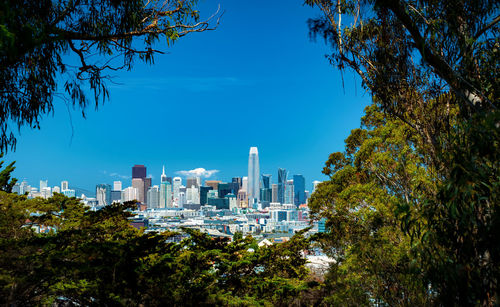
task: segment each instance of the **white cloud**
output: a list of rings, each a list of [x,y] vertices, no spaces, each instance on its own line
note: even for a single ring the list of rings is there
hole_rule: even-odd
[[[189,170],[185,170],[177,171],[176,174],[187,177],[199,177],[208,178],[215,174],[219,172],[219,170],[207,170],[203,168],[197,168],[195,169]]]
[[[109,176],[114,177],[116,177],[122,179],[130,179],[130,176],[127,176],[116,173],[110,173]],[[106,174],[106,171],[103,172]]]

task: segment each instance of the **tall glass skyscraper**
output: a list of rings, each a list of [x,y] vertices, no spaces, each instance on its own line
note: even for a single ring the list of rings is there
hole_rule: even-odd
[[[306,200],[305,191],[305,180],[304,176],[300,175],[293,175],[294,195],[294,203],[297,207],[298,206],[302,204],[305,204]]]
[[[269,174],[263,174],[262,177],[262,186],[260,196],[260,200],[262,204],[262,208],[268,207],[272,199],[271,179],[271,175]]]
[[[253,204],[255,201],[259,201],[260,196],[259,175],[260,177],[259,160],[258,151],[257,147],[251,147],[249,152],[248,173],[248,189],[247,193],[248,195],[249,205]]]
[[[278,196],[277,201],[282,204],[286,203],[285,202],[285,190],[287,179],[287,174],[286,169],[278,168]]]

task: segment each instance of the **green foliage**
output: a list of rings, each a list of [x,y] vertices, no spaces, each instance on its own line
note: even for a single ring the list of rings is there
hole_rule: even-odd
[[[0,190],[3,191],[10,193],[12,190],[13,186],[17,183],[17,179],[13,178],[11,179],[10,173],[11,174],[15,169],[14,162],[16,161],[12,162],[0,171]],[[0,169],[2,168],[4,161],[0,161]],[[4,154],[0,153],[0,158],[2,158]]]
[[[388,211],[401,227],[404,240],[410,239],[406,253],[416,270],[414,279],[424,279],[424,285],[429,287],[428,293],[436,303],[448,305],[494,305],[499,303],[498,277],[500,273],[497,237],[500,232],[499,169],[499,94],[500,22],[498,1],[413,1],[401,0],[367,1],[334,1],[312,0],[305,3],[320,7],[325,16],[310,21],[311,35],[323,37],[334,49],[328,59],[341,70],[349,68],[359,75],[381,113],[374,118],[374,124],[364,124],[369,131],[354,131],[346,141],[346,152],[333,154],[328,162],[324,172],[332,178],[315,197],[316,211],[329,219],[335,230],[344,225],[357,234],[356,222],[367,220],[357,206],[374,198],[373,193],[380,190]],[[372,181],[373,186],[364,190],[356,190],[357,199],[346,198],[360,184],[352,179]],[[353,208],[344,209],[344,198]],[[372,154],[383,147],[383,154]],[[369,135],[379,130],[382,135]],[[384,126],[388,129],[385,133],[379,128]]]
[[[310,200],[309,206],[313,215],[316,219],[326,218],[327,234],[319,235],[316,239],[335,260],[325,278],[326,304],[358,306],[375,303],[393,305],[425,305],[432,302],[420,272],[414,267],[411,257],[411,238],[402,231],[396,212],[400,201],[408,202],[409,206],[425,195],[411,195],[417,186],[421,192],[424,186],[430,195],[436,188],[427,170],[421,167],[423,157],[414,150],[414,135],[407,125],[396,119],[385,119],[378,106],[372,105],[366,108],[366,114],[362,119],[363,127],[352,131],[350,136],[346,139],[346,152],[332,154],[327,162],[324,173],[330,176],[330,180],[320,184]]]
[[[188,237],[177,244],[171,240],[177,233],[146,233],[131,227],[128,219],[131,215],[128,210],[135,204],[114,204],[99,211],[91,211],[75,199],[56,194],[50,199],[29,199],[25,196],[0,192],[0,300],[3,305],[49,305],[54,304],[87,305],[113,305],[184,306],[188,305],[281,306],[304,302],[303,294],[309,290],[308,284],[304,280],[308,273],[302,251],[308,248],[309,242],[299,233],[286,243],[259,248],[253,238],[237,236],[231,243],[226,239],[213,238],[196,230],[184,229]],[[33,230],[41,226],[46,232],[38,233]]]
[[[197,1],[154,0],[150,1],[138,0],[40,0],[36,1],[0,0],[0,151],[4,152],[15,147],[15,138],[12,125],[40,128],[40,119],[54,110],[53,99],[62,99],[65,104],[82,110],[82,115],[85,116],[85,108],[93,101],[96,108],[109,97],[105,82],[109,72],[124,69],[130,70],[136,58],[149,64],[154,62],[154,55],[161,52],[153,48],[158,43],[164,43],[168,46],[181,37],[189,33],[210,30],[210,20],[200,21],[195,5]],[[94,97],[87,99],[87,90]],[[63,91],[57,85],[63,85]]]

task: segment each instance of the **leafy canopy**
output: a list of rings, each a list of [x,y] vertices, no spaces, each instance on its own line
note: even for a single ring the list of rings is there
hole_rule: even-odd
[[[336,153],[327,163],[326,173],[333,175],[332,179],[353,173],[364,177],[364,172],[358,173],[359,167],[372,166],[373,191],[379,190],[395,201],[392,209],[404,232],[413,242],[410,255],[437,301],[443,304],[468,305],[493,305],[499,302],[498,284],[500,252],[496,239],[500,231],[499,168],[499,128],[500,124],[499,99],[500,18],[498,1],[378,0],[352,1],[306,0],[307,4],[319,7],[323,14],[309,23],[312,37],[322,37],[332,48],[331,63],[341,70],[349,68],[361,77],[364,87],[372,96],[376,107],[383,112],[380,116],[393,134],[403,127],[412,135],[412,141],[403,147],[383,138],[386,146],[392,143],[391,156],[379,155],[367,165],[364,154],[367,148],[381,149],[377,138],[364,139],[367,133],[354,130],[347,142],[346,155]],[[335,211],[342,206],[342,193],[327,199],[338,187],[324,185],[323,198],[331,204],[317,210]],[[400,158],[384,167],[381,163],[398,154]],[[372,190],[365,190],[358,199],[370,198]],[[351,149],[352,139],[361,138],[363,142]],[[341,189],[350,190],[349,179]],[[349,156],[355,152],[358,156],[350,161]],[[359,202],[354,201],[350,206],[358,206]],[[358,219],[350,215],[347,219]]]
[[[110,71],[125,69],[130,70],[136,59],[152,64],[154,55],[162,52],[154,48],[157,43],[169,45],[181,37],[193,32],[201,32],[214,29],[218,21],[218,12],[208,19],[201,21],[193,0],[52,0],[28,1],[10,0],[0,0],[0,152],[15,148],[14,126],[20,127],[40,128],[40,118],[54,110],[54,99],[62,99],[66,105],[80,108],[84,117],[85,108],[93,101],[96,108],[100,102],[104,102],[109,97],[105,82]],[[91,100],[86,96],[87,91],[92,94]]]

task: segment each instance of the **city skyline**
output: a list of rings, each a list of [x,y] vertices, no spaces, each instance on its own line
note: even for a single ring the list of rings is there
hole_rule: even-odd
[[[76,187],[93,189],[96,182],[109,182],[130,178],[129,166],[139,163],[147,164],[150,169],[160,170],[164,164],[168,174],[202,168],[208,171],[218,170],[210,179],[228,181],[234,176],[245,176],[247,172],[248,146],[257,146],[262,156],[260,163],[261,173],[275,174],[278,167],[294,170],[307,178],[319,180],[328,179],[321,172],[331,152],[344,150],[343,142],[351,130],[359,127],[363,109],[370,101],[370,97],[365,96],[359,78],[344,78],[344,88],[340,73],[331,67],[324,57],[330,50],[322,41],[314,42],[310,40],[307,20],[315,15],[317,11],[297,3],[282,1],[266,2],[266,10],[258,10],[252,2],[222,0],[217,2],[207,1],[200,5],[200,14],[211,15],[220,3],[225,13],[217,30],[185,37],[167,49],[168,54],[156,56],[154,66],[137,62],[132,72],[123,71],[113,72],[113,83],[109,83],[110,99],[96,111],[91,108],[86,110],[86,119],[82,118],[79,110],[67,109],[62,101],[56,99],[54,114],[43,119],[40,130],[23,128],[18,139],[16,151],[7,153],[3,158],[7,161],[17,161],[13,177],[34,182],[43,177],[54,183],[61,180],[64,173]],[[257,35],[285,24],[287,28],[279,38]],[[153,181],[158,182],[161,172],[155,171]],[[255,25],[255,17],[262,21]]]
[[[185,176],[185,184],[182,183],[182,178],[178,176],[174,177],[167,176],[163,164],[160,179],[160,184],[156,185],[151,176],[147,172],[147,166],[143,164],[132,165],[130,185],[123,190],[123,181],[113,181],[113,189],[109,183],[97,183],[94,195],[89,189],[81,191],[77,188],[70,186],[67,180],[62,181],[60,186],[50,187],[47,179],[39,181],[39,189],[29,185],[26,179],[15,184],[15,193],[22,194],[29,192],[28,197],[39,197],[48,198],[55,192],[78,197],[86,203],[93,202],[92,197],[95,195],[95,203],[99,206],[106,206],[116,201],[120,202],[134,200],[150,209],[184,208],[184,204],[192,207],[206,205],[209,198],[219,198],[219,206],[240,207],[256,207],[264,208],[269,207],[271,203],[292,204],[296,206],[307,203],[310,193],[306,188],[304,175],[294,174],[292,179],[287,180],[288,172],[282,168],[277,168],[277,184],[273,184],[272,174],[261,174],[259,166],[259,155],[257,147],[250,147],[248,159],[248,171],[247,176],[232,177],[231,181],[225,182],[208,179],[213,172],[200,169],[184,172],[176,172]],[[314,180],[311,187],[313,191],[318,181]],[[211,189],[218,194],[210,197]],[[271,188],[277,185],[277,189]],[[230,200],[225,200],[228,196]]]
[[[101,172],[105,180],[97,181],[87,186],[72,185],[71,187],[81,191],[91,192],[91,195],[95,194],[94,188],[96,184],[112,184],[116,181],[125,182],[130,182],[131,187],[134,177],[134,172],[141,172],[140,176],[151,178],[151,185],[160,185],[162,174],[169,174],[169,178],[180,177],[184,181],[188,178],[199,177],[203,180],[218,180],[224,182],[231,182],[232,178],[237,177],[241,178],[248,177],[248,164],[245,164],[246,172],[239,174],[232,174],[234,173],[223,174],[217,169],[208,170],[198,167],[186,170],[169,171],[166,163],[161,164],[160,168],[153,171],[145,171],[153,169],[147,163],[141,162],[142,164],[135,163],[131,166],[128,166],[129,172],[118,173],[110,172]],[[67,176],[59,175],[54,178],[45,176],[38,178],[33,176],[17,178],[21,182],[25,180],[29,182],[34,182],[44,180],[51,182],[59,182],[68,180],[73,181]],[[287,169],[282,167],[278,167],[274,171],[268,168],[264,171],[260,170],[260,161],[259,168],[260,173],[258,181],[262,179],[260,176],[264,174],[272,174],[270,183],[278,183],[279,177],[278,173],[280,169]],[[311,178],[306,181],[306,190],[312,191],[312,186],[313,181],[317,181],[318,178]],[[302,173],[299,170],[293,170],[293,175]],[[147,191],[139,194],[142,200]],[[247,148],[247,157],[245,161],[248,163],[248,146]],[[321,181],[327,180],[320,177]],[[134,169],[140,167],[139,171]],[[250,147],[254,149],[259,147]]]

